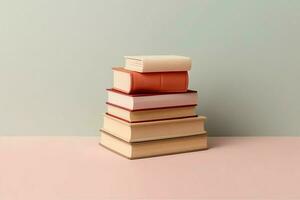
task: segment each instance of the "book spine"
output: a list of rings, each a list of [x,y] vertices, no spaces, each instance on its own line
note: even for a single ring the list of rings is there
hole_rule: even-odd
[[[171,72],[149,73],[130,73],[131,79],[131,88],[130,93],[151,92],[186,92],[188,88],[188,84],[189,80],[188,78],[188,74],[187,70],[182,72]]]

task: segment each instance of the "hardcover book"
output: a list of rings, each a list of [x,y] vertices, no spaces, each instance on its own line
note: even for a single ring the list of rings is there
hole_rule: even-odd
[[[112,104],[131,110],[138,110],[154,108],[162,108],[180,106],[197,105],[197,91],[188,90],[187,92],[179,93],[155,93],[151,94],[147,93],[141,94],[129,94],[121,92],[117,90],[111,89],[107,89],[108,93],[108,103]]]
[[[192,60],[188,57],[172,55],[153,55],[151,56],[125,56],[125,68],[129,70],[146,73],[144,72],[158,72],[177,71],[187,71],[191,69]]]
[[[113,116],[115,116],[128,122],[140,122],[157,120],[168,119],[178,118],[189,117],[193,117],[197,116],[196,111],[196,106],[185,106],[166,108],[153,109],[135,110],[130,110],[122,107],[107,103],[107,113]]]
[[[151,141],[128,143],[105,132],[101,132],[101,140],[100,144],[105,147],[127,158],[132,159],[142,158],[163,155],[188,152],[208,149],[207,142],[207,135],[205,134],[182,137],[167,139]]]
[[[204,123],[206,118],[201,116],[176,119],[161,120],[135,123],[130,123],[107,114],[104,114],[104,121],[102,130],[111,134],[127,142],[135,142],[153,140],[169,138],[180,137],[184,136],[197,135],[206,133],[204,127]]]
[[[132,93],[155,92],[186,92],[188,87],[188,71],[176,72],[163,72],[145,73],[141,73],[127,70],[121,67],[117,68],[113,68],[113,88],[121,91],[127,93]]]

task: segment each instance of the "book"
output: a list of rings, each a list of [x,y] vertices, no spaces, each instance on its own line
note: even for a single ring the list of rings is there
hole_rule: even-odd
[[[191,69],[191,65],[192,63],[191,58],[182,56],[170,55],[153,55],[151,56],[125,56],[125,68],[129,70],[145,73],[146,72],[158,72],[177,71],[187,71]]]
[[[105,113],[102,131],[107,132],[127,142],[135,142],[153,140],[178,137],[193,135],[197,135],[206,133],[204,127],[204,123],[206,118],[201,116],[193,117],[172,119],[143,122],[131,123],[125,121]]]
[[[158,93],[130,94],[124,93],[117,90],[111,89],[107,89],[108,93],[108,103],[112,104],[131,110],[137,110],[155,108],[164,108],[178,106],[197,105],[197,92],[192,90],[188,90],[187,92],[179,93]]]
[[[132,93],[155,92],[186,92],[188,87],[188,71],[172,72],[163,72],[143,73],[127,70],[122,67],[113,68],[113,88],[121,91],[127,93]]]
[[[189,152],[193,151],[204,150],[208,148],[207,141],[207,134],[189,136],[151,141],[128,143],[124,141],[105,132],[101,132],[101,137],[100,144],[110,150],[127,158],[132,159],[143,158],[164,155],[179,153]]]
[[[166,108],[153,109],[135,110],[131,110],[115,105],[107,103],[107,112],[108,114],[116,117],[128,122],[140,122],[157,120],[168,119],[178,118],[189,117],[193,117],[197,116],[196,111],[196,106],[185,106]]]

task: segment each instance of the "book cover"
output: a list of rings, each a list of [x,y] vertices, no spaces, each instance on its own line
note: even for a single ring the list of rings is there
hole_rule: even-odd
[[[157,92],[161,93],[178,92],[186,92],[188,88],[188,84],[189,80],[187,71],[173,72],[163,72],[143,73],[127,70],[122,67],[113,68],[113,88],[121,91],[127,93],[141,93],[150,92],[154,93]]]
[[[167,108],[150,109],[138,110],[133,110],[135,111],[130,110],[108,103],[107,104],[107,114],[111,115],[126,121],[129,122],[133,123],[149,121],[168,119],[180,118],[187,117],[193,117],[197,116],[196,111],[196,106],[182,106]]]
[[[198,100],[197,92],[192,90],[188,90],[187,92],[175,93],[153,93],[133,94],[129,94],[112,89],[107,89],[108,93],[108,103],[112,104],[131,110],[138,110],[156,108],[165,108],[170,107],[181,106],[196,105]]]
[[[150,121],[144,122],[130,123],[126,121],[111,115],[105,114],[104,117],[104,121],[102,131],[108,132],[117,137],[127,142],[147,141],[161,139],[179,137],[191,135],[195,135],[202,134],[206,133],[204,125],[206,117],[200,116],[179,118],[177,119],[170,119]]]
[[[102,131],[100,145],[116,153],[129,159],[134,159],[165,155],[190,152],[202,150],[206,150],[208,148],[207,141],[207,134],[189,136],[174,138],[157,140],[153,141],[137,142],[129,143],[122,140],[106,132]]]
[[[177,71],[187,71],[191,69],[191,65],[192,63],[191,58],[183,56],[171,55],[153,55],[151,56],[125,56],[125,68],[129,70],[145,73],[152,72],[158,72]]]

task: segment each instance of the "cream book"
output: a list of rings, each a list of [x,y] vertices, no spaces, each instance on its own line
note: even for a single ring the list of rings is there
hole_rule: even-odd
[[[122,140],[107,133],[103,132],[102,131],[100,144],[110,150],[127,158],[132,159],[143,158],[155,156],[165,155],[179,153],[189,152],[193,151],[204,150],[208,148],[207,141],[207,134],[189,136],[151,141],[142,142],[128,143]]]
[[[196,105],[198,100],[197,91],[188,90],[187,92],[177,93],[156,93],[132,94],[128,94],[112,89],[107,89],[108,95],[108,103],[112,104],[131,110],[138,110],[154,108],[162,108],[180,106]]]
[[[124,120],[128,122],[140,122],[157,120],[168,119],[180,118],[189,117],[193,117],[197,116],[196,111],[196,106],[185,106],[166,108],[153,109],[137,110],[131,110],[107,103],[107,112],[108,114]]]
[[[159,72],[180,71],[187,71],[191,69],[191,65],[192,63],[191,58],[183,56],[171,55],[151,55],[149,56],[125,56],[125,69],[140,72]]]
[[[192,117],[177,119],[163,120],[153,121],[134,123],[129,123],[125,121],[109,115],[105,113],[104,117],[104,121],[102,130],[111,134],[127,142],[136,142],[162,139],[195,135],[205,134],[206,132],[204,126],[205,120],[206,118],[202,116]]]

